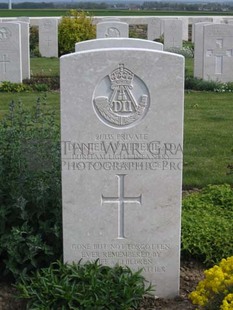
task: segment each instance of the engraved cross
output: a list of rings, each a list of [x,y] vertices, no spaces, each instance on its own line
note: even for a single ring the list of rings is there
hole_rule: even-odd
[[[216,46],[216,50],[210,49],[209,48],[206,52],[206,57],[209,57],[214,56],[215,58],[215,74],[222,74],[223,72],[223,65],[224,57],[233,57],[233,49],[225,49],[223,43],[223,39],[217,39],[215,42]]]
[[[101,203],[117,203],[118,205],[118,239],[125,239],[124,230],[124,209],[125,203],[139,203],[141,206],[142,200],[142,195],[141,195],[137,197],[125,197],[124,194],[124,179],[126,175],[124,174],[117,174],[118,182],[118,197],[105,197],[102,195],[101,199]]]
[[[11,61],[7,60],[7,55],[5,54],[4,53],[3,58],[1,61],[0,59],[0,63],[4,64],[3,65],[4,73],[8,72],[7,71],[7,63],[11,63],[9,62]]]
[[[52,38],[51,40],[49,37],[45,40],[47,42],[47,46],[50,47],[50,42],[52,42]]]

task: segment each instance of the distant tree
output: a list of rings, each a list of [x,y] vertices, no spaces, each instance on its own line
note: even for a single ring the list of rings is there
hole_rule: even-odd
[[[4,3],[0,3],[0,9],[7,9],[8,8],[8,4]]]
[[[54,8],[54,4],[51,2],[52,3],[39,2],[41,3],[33,2],[24,2],[20,3],[13,3],[12,8],[17,9],[45,9]]]

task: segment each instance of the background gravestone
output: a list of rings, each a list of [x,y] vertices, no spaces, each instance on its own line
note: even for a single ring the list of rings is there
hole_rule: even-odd
[[[194,77],[201,78],[203,78],[203,60],[204,54],[203,52],[204,48],[203,43],[204,45],[203,38],[203,29],[204,25],[207,25],[212,23],[204,22],[200,22],[202,23],[195,23],[194,26],[194,69]]]
[[[16,83],[22,83],[22,67],[21,44],[21,28],[20,24],[7,22],[5,23],[0,23],[0,81],[8,81]]]
[[[96,26],[96,37],[99,38],[104,38],[123,37],[128,37],[129,35],[129,25],[126,23],[115,20],[109,21],[111,20],[106,20],[108,21],[99,22]]]
[[[135,270],[142,269],[146,279],[156,285],[156,295],[163,297],[171,297],[179,294],[180,247],[180,223],[182,176],[183,91],[184,63],[182,56],[147,49],[127,48],[104,48],[74,53],[61,57],[61,101],[63,225],[64,262],[93,261],[99,258],[101,264],[112,266],[116,264],[126,265]]]
[[[182,20],[174,19],[166,19],[163,21],[164,25],[164,49],[166,50],[172,48],[182,48],[182,29],[183,31],[182,24]]]
[[[75,44],[75,52],[80,51],[94,49],[98,48],[98,49],[102,48],[119,47],[125,48],[129,47],[138,48],[145,48],[157,50],[163,50],[163,44],[157,42],[153,42],[148,40],[137,39],[127,38],[111,38],[107,39],[105,38],[103,39],[93,40],[83,41]]]
[[[58,57],[58,19],[44,18],[39,21],[39,50],[41,54],[41,56],[46,57]]]
[[[192,42],[194,42],[195,30],[195,26],[194,28],[195,23],[205,22],[209,23],[213,22],[213,18],[211,17],[192,17],[190,18],[190,22],[192,25]]]
[[[203,40],[204,44],[203,55],[203,79],[208,80],[217,80],[223,82],[233,81],[233,25],[227,24],[213,24],[209,25],[203,25]]]
[[[29,23],[20,20],[15,22],[20,23],[21,27],[21,41],[22,59],[22,79],[30,79],[30,42]]]
[[[154,18],[150,20],[149,19],[148,26],[148,31],[147,36],[148,40],[152,40],[159,39],[163,33],[162,24],[162,22],[160,18]]]

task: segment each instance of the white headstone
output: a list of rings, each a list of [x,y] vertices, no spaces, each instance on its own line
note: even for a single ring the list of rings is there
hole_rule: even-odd
[[[11,23],[8,22],[4,23],[0,23],[0,81],[8,81],[16,83],[22,83],[22,68],[21,45],[21,25],[16,23]]]
[[[61,114],[62,150],[63,227],[64,262],[93,261],[97,259],[104,265],[114,266],[116,263],[128,266],[135,271],[141,268],[146,279],[156,285],[156,295],[163,297],[170,297],[178,295],[179,287],[180,247],[180,223],[182,176],[182,153],[184,60],[182,56],[150,49],[126,48],[104,48],[73,53],[61,57]]]
[[[192,42],[194,42],[195,30],[194,26],[195,24],[196,23],[205,22],[209,23],[213,22],[213,18],[211,17],[192,17],[194,18],[190,18],[190,22],[192,23]]]
[[[167,19],[163,21],[164,25],[164,49],[166,50],[174,48],[182,48],[182,20],[174,19]]]
[[[45,18],[40,20],[39,25],[39,50],[41,54],[41,56],[46,57],[58,57],[58,19]]]
[[[194,77],[199,78],[203,78],[203,60],[204,54],[203,52],[204,48],[203,43],[204,45],[203,38],[203,29],[204,25],[207,25],[211,23],[206,22],[202,22],[200,23],[195,23],[194,26],[194,50]]]
[[[21,40],[22,58],[22,78],[25,79],[30,79],[30,33],[29,24],[30,23],[19,20],[21,21],[17,21],[17,23],[20,23],[21,27]]]
[[[188,41],[189,37],[189,32],[188,34],[189,28],[189,24],[188,17],[184,16],[185,17],[179,17],[180,20],[182,20],[182,39],[186,41]]]
[[[223,23],[230,24],[232,24],[233,22],[233,18],[222,18]]]
[[[213,24],[209,25],[203,25],[203,35],[204,47],[203,54],[204,52],[203,61],[203,79],[208,80],[217,80],[223,82],[233,81],[233,25],[227,24]]]
[[[129,35],[129,25],[126,23],[119,21],[115,20],[111,20],[107,19],[107,21],[101,22],[99,22],[96,26],[96,37],[99,38],[105,38],[124,37],[128,37]]]
[[[147,36],[148,40],[154,41],[155,39],[159,39],[163,33],[162,26],[162,24],[161,19],[157,18],[156,18],[149,20],[148,25]]]
[[[114,38],[108,39],[104,38],[104,39],[93,40],[83,41],[75,44],[75,52],[82,51],[93,49],[107,48],[116,47],[120,47],[129,48],[127,47],[136,48],[152,49],[157,50],[163,50],[163,44],[160,43],[147,40],[138,39],[126,38]]]
[[[25,22],[30,24],[30,18],[29,17],[25,17],[21,16],[22,17],[18,17],[17,20],[20,21]]]

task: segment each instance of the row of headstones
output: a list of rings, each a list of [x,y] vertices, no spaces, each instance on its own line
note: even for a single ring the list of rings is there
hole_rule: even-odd
[[[42,56],[47,57],[57,57],[58,53],[58,49],[57,48],[58,44],[57,39],[58,38],[57,34],[58,20],[54,19],[45,19],[39,21],[39,50]],[[165,49],[174,48],[182,48],[182,20],[174,19],[166,19],[164,20],[158,20],[161,25],[157,23],[152,25],[152,28],[158,29],[157,32],[153,31],[153,35],[157,39],[164,35],[164,45]],[[109,19],[107,18],[102,21],[97,23],[96,38],[125,37],[129,37],[129,24],[113,18]]]
[[[189,36],[189,23],[192,23],[192,41],[194,41],[194,27],[195,23],[200,22],[231,23],[233,19],[229,18],[213,18],[209,17],[189,18],[180,17],[174,18],[169,17],[159,18],[150,18],[146,19],[137,18],[121,17],[120,19],[116,18],[114,23],[113,18],[94,18],[93,21],[97,26],[97,38],[112,37],[129,37],[129,24],[133,24],[142,22],[142,23],[147,25],[147,36],[148,40],[155,40],[163,37],[164,41],[164,49],[167,50],[174,48],[182,48],[182,40],[188,40]],[[39,19],[33,22],[39,26],[39,49],[42,56],[47,57],[57,57],[58,53],[57,30],[58,24],[60,19],[56,19]],[[117,22],[117,26],[113,24]]]
[[[195,23],[193,32],[195,49],[194,60],[194,77],[201,78],[205,80],[217,80],[223,82],[233,81],[233,26],[231,23],[227,24],[215,24],[207,22],[203,23]],[[164,30],[164,49],[167,50],[174,48],[182,48],[182,20],[169,19],[171,20],[163,20]],[[117,21],[110,21],[102,22],[97,24],[97,38],[122,37],[128,37],[128,23]]]
[[[10,21],[0,20],[0,81],[9,81],[15,83],[21,83],[25,79],[30,79],[30,29],[29,18],[24,18],[21,20]],[[44,57],[58,57],[58,38],[57,27],[58,23],[57,20],[47,19],[44,21],[41,20],[41,25],[39,28],[39,46],[41,53]]]
[[[194,76],[199,78],[223,81],[224,82],[233,80],[233,72],[232,68],[233,62],[232,42],[233,38],[231,20],[227,20],[229,24],[212,24],[208,18],[206,23],[194,23],[193,38],[195,46],[194,65]],[[30,78],[29,34],[29,24],[25,21],[15,21],[13,25],[1,23],[0,34],[0,81],[7,80],[13,82],[21,82],[23,79]],[[58,19],[39,19],[39,48],[42,56],[49,57],[57,57],[58,53],[58,37],[57,33]],[[167,19],[162,22],[160,19],[160,26],[163,25],[165,51],[169,47],[182,47],[182,21],[177,19]],[[128,37],[129,31],[129,25],[116,19],[112,19],[97,23],[97,38],[122,37]],[[209,34],[205,31],[209,28]]]
[[[164,36],[164,43],[165,49],[173,48],[174,47],[178,48],[182,47],[182,39],[187,41],[188,37],[188,26],[185,22],[185,20],[173,19],[169,19],[167,16],[166,19],[161,19],[159,18],[146,21],[148,28],[148,39],[151,40],[158,39],[162,36]],[[32,25],[35,24],[39,26],[39,51],[43,57],[58,57],[58,24],[60,19],[56,18],[40,18],[35,21],[29,18],[21,18],[25,21],[30,22],[30,19]],[[97,23],[97,38],[100,38],[112,36],[123,37],[128,37],[128,30],[129,24],[125,22],[118,21],[115,30],[114,21],[112,21],[112,26],[110,21],[108,25],[100,20],[94,20],[94,23]],[[11,19],[4,19],[7,20],[13,20]],[[108,29],[105,29],[107,25]]]
[[[153,25],[155,30],[157,28],[157,34],[154,33],[155,39],[159,39],[163,36],[164,47],[165,51],[171,48],[182,48],[182,37],[183,39],[182,30],[182,20],[174,19],[165,19],[163,20],[158,20],[160,24]],[[96,38],[124,37],[129,37],[129,23],[122,22],[116,19],[116,20],[107,21],[99,22],[96,27],[97,27],[96,32]]]

